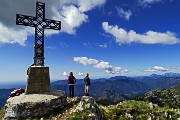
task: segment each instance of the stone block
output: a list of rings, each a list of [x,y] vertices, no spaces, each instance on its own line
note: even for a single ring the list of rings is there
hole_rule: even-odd
[[[31,66],[28,70],[28,75],[26,88],[25,92],[26,94],[41,93],[50,92],[50,80],[49,71],[49,67],[41,66]]]
[[[40,94],[21,94],[21,95],[9,98],[6,102],[4,110],[5,112],[4,116],[4,120],[24,120],[30,118],[39,117],[37,118],[42,117],[46,115],[52,114],[55,110],[64,108],[67,104],[67,97],[64,91],[51,91],[51,92]]]

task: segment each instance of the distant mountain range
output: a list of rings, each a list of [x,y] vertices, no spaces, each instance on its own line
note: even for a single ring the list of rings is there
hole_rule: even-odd
[[[96,80],[92,80],[90,91],[90,95],[95,97],[96,99],[98,95],[103,93],[103,91],[112,91],[112,90],[119,93],[120,94],[122,94],[128,97],[129,98],[135,97],[136,96],[147,92],[151,90],[152,88],[145,84],[145,83],[133,80],[131,80],[128,78],[118,79],[120,78],[114,79],[108,78],[110,79],[102,80],[104,81]],[[67,81],[56,81],[51,84],[51,88],[66,91],[67,95],[68,93],[68,86],[66,82]],[[76,96],[80,96],[84,95],[84,85],[85,87],[83,80],[78,80],[76,84],[75,85],[75,94]]]
[[[133,99],[133,98],[151,91],[158,89],[165,89],[178,85],[180,85],[180,74],[176,73],[168,73],[161,75],[153,74],[149,76],[128,77],[126,76],[117,76],[109,78],[103,78],[91,80],[91,82],[90,95],[94,97],[95,99],[99,101],[104,100],[110,101],[110,102],[114,103],[125,100],[126,99]],[[66,81],[64,80],[57,80],[59,81],[52,82],[51,85],[51,89],[63,90],[64,91],[68,94],[68,86]],[[83,96],[84,94],[84,83],[83,79],[77,80],[75,86],[75,95],[78,96]],[[0,108],[4,105],[5,101],[9,95],[9,93],[14,89],[0,89]],[[18,86],[20,87],[16,86],[16,88],[22,87],[22,85]]]
[[[0,89],[0,108],[4,106],[5,102],[6,101],[8,97],[10,92],[14,90],[12,89]]]
[[[153,74],[149,76],[143,76],[131,78],[137,81],[143,82],[144,83],[152,88],[152,90],[158,89],[169,88],[173,86],[179,85],[180,83],[180,74],[176,73],[166,73],[162,75]]]
[[[164,89],[169,88],[173,86],[180,85],[180,74],[176,73],[168,73],[161,75],[153,74],[149,76],[128,77],[126,76],[117,76],[109,78],[105,78],[93,80],[91,80],[92,84],[90,91],[92,96],[95,98],[100,99],[96,97],[99,96],[105,91],[112,91],[112,90],[119,93],[120,94],[125,96],[128,98],[132,98],[139,95],[146,93],[146,92],[158,89]],[[65,80],[60,80],[55,82],[54,82],[51,84],[51,88],[54,89],[58,89],[66,91],[67,94],[68,92],[68,86]],[[75,85],[75,94],[78,96],[80,96],[84,95],[84,82],[81,78],[81,80],[77,80],[77,81]]]

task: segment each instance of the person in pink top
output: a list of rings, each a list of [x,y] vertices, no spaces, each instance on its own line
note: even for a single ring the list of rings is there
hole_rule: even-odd
[[[73,98],[74,96],[74,85],[76,81],[76,79],[73,75],[73,71],[72,73],[71,71],[68,77],[67,82],[69,85],[69,97]]]

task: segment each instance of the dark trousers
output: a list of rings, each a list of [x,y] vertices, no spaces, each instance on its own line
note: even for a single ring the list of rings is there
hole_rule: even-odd
[[[74,96],[74,85],[69,85],[69,96],[73,98]]]

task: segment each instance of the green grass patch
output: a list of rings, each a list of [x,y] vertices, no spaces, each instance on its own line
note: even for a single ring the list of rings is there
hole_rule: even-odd
[[[130,119],[130,117],[133,117],[133,119],[138,120],[144,120],[149,118],[150,117],[155,117],[157,119],[171,119],[167,117],[171,116],[172,119],[176,119],[180,117],[180,116],[177,111],[180,111],[180,109],[171,109],[164,107],[160,107],[155,104],[153,104],[153,108],[152,110],[149,106],[149,103],[147,102],[141,101],[129,100],[116,104],[118,105],[112,105],[105,107],[101,107],[101,111],[103,111],[106,119],[117,120],[123,120]],[[167,113],[167,116],[165,116],[165,113]]]
[[[67,119],[68,120],[87,120],[88,119],[88,115],[92,112],[88,110],[81,112],[76,112],[70,115]]]
[[[2,109],[4,108],[0,109],[0,120],[4,115],[4,109]]]

